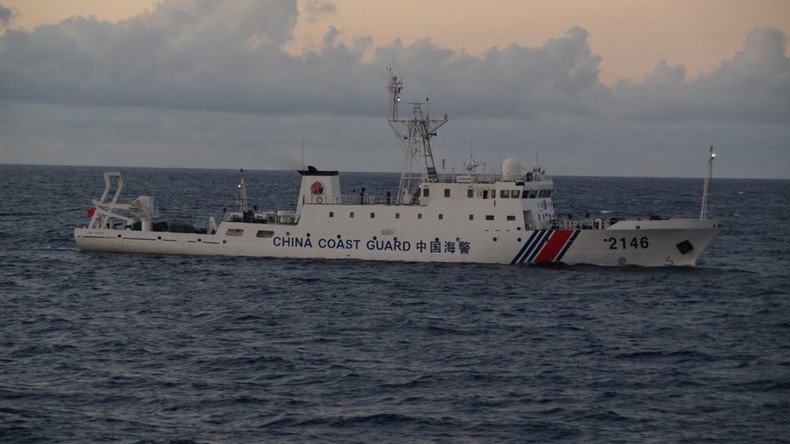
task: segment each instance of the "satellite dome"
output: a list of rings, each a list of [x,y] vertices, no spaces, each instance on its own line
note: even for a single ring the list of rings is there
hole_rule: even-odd
[[[521,167],[520,163],[516,159],[510,158],[507,159],[502,162],[502,181],[515,181],[521,178],[522,174]]]

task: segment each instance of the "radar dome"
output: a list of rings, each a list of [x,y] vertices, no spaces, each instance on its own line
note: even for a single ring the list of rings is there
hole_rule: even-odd
[[[521,178],[522,174],[521,167],[520,163],[516,159],[511,158],[505,159],[502,164],[502,181],[515,181]]]

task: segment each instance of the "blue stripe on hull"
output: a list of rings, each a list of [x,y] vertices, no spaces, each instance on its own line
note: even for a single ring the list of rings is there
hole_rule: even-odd
[[[554,231],[555,230],[541,230],[543,231],[542,235],[538,237],[534,243],[533,247],[531,247],[529,252],[522,258],[520,263],[522,263],[526,260],[527,263],[530,263],[540,251],[541,251],[547,240]]]
[[[518,253],[511,262],[511,264],[514,264],[518,262],[520,258],[525,252],[528,248],[533,240],[538,235],[539,231],[533,231],[531,235],[524,244],[520,251]]]

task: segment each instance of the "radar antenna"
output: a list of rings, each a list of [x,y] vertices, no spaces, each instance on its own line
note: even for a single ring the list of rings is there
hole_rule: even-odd
[[[436,131],[448,121],[446,113],[441,119],[431,119],[428,108],[429,102],[427,98],[424,102],[413,103],[412,114],[410,118],[403,118],[398,116],[398,106],[403,85],[402,80],[392,74],[392,69],[388,67],[390,77],[388,88],[390,95],[390,106],[388,122],[394,133],[402,143],[404,151],[404,157],[399,188],[398,203],[404,203],[404,199],[410,199],[410,192],[413,166],[415,162],[420,162],[420,156],[424,163],[425,171],[424,180],[428,182],[438,182],[439,180],[431,148],[431,139],[437,135]]]

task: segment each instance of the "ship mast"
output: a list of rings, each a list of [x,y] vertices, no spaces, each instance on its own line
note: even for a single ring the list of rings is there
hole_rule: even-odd
[[[237,187],[237,192],[236,199],[239,203],[240,209],[240,213],[245,214],[248,210],[248,201],[246,185],[243,175],[244,172],[242,168],[240,171],[240,181]]]
[[[402,80],[392,74],[392,69],[388,68],[390,79],[388,85],[388,90],[390,94],[390,106],[388,120],[390,126],[403,145],[404,155],[397,203],[410,202],[410,194],[413,166],[415,162],[424,162],[425,172],[423,180],[429,182],[438,182],[439,178],[437,173],[431,148],[431,138],[437,135],[436,131],[449,120],[446,114],[440,119],[431,119],[428,110],[429,103],[427,97],[425,102],[419,102],[413,103],[412,114],[410,118],[402,118],[398,116],[398,105],[400,101],[400,95],[402,88]]]
[[[702,203],[700,214],[700,219],[705,219],[707,216],[707,205],[709,197],[709,193],[710,185],[712,178],[713,161],[716,156],[713,146],[710,146],[708,159],[707,166],[707,173],[704,180],[703,190]]]

